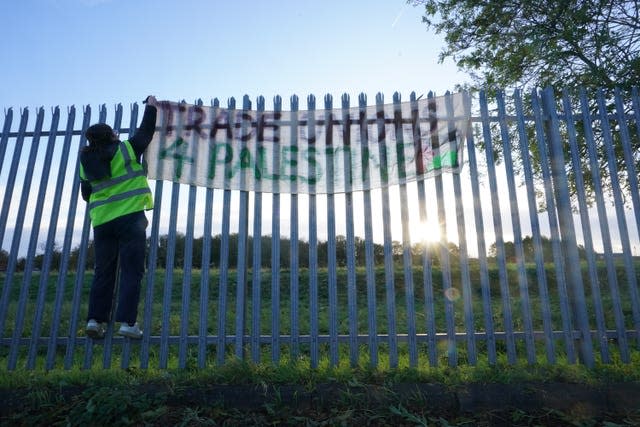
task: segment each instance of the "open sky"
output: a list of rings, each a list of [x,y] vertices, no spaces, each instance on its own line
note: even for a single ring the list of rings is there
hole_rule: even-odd
[[[300,96],[300,109],[306,109],[305,96],[314,93],[322,106],[322,97],[329,92],[337,101],[343,93],[349,93],[355,106],[358,94],[366,93],[369,104],[375,104],[375,94],[382,92],[389,104],[396,90],[406,101],[413,90],[418,96],[433,91],[439,95],[466,81],[452,62],[438,64],[438,54],[444,42],[422,23],[422,8],[407,4],[406,0],[328,0],[322,1],[258,0],[21,0],[0,2],[2,57],[0,72],[0,109],[14,108],[16,130],[20,109],[26,107],[34,114],[38,107],[44,106],[48,118],[53,106],[81,108],[90,105],[95,112],[100,104],[106,104],[110,122],[114,105],[122,103],[126,112],[130,104],[141,101],[151,93],[161,100],[193,102],[200,98],[207,104],[214,98],[220,99],[223,107],[230,96],[240,100],[246,93],[254,103],[260,94],[266,98],[266,109],[271,109],[274,95],[283,96],[283,109],[290,109],[288,99],[294,94]],[[10,207],[8,228],[1,245],[9,249],[21,191],[15,191]],[[34,210],[32,193],[24,221],[26,237]],[[24,160],[18,173],[18,187],[27,174]],[[7,180],[8,163],[0,175],[0,189]],[[21,255],[28,245],[24,242],[19,245]]]
[[[43,105],[50,115],[50,107],[84,106],[106,104],[111,115],[113,105],[121,103],[126,107],[152,94],[161,100],[193,102],[200,97],[206,104],[213,98],[219,98],[223,107],[231,96],[239,100],[247,93],[253,102],[260,94],[266,98],[266,108],[271,109],[273,95],[284,97],[283,109],[289,109],[288,98],[295,93],[301,98],[300,109],[306,109],[305,97],[312,93],[320,99],[329,92],[337,99],[345,92],[352,96],[352,106],[356,103],[358,94],[364,91],[373,105],[376,93],[383,92],[386,103],[390,103],[394,92],[399,91],[405,101],[413,90],[419,95],[433,91],[439,95],[467,81],[468,77],[457,70],[453,62],[438,63],[438,55],[444,41],[422,22],[422,8],[409,5],[405,0],[327,0],[323,1],[253,0],[4,0],[0,2],[1,26],[0,109],[15,108],[14,131],[20,108],[27,107],[32,111]],[[15,220],[17,193],[11,205],[10,223]],[[8,247],[10,233],[6,233],[2,248]]]
[[[413,90],[419,95],[432,90],[438,94],[453,89],[467,78],[450,62],[438,64],[438,54],[443,41],[421,22],[422,8],[408,5],[405,0],[327,0],[323,1],[261,0],[22,0],[0,2],[2,57],[0,72],[0,108],[38,107],[132,103],[153,94],[159,99],[194,101],[200,97],[206,102],[216,97],[223,101],[248,94],[253,101],[259,95],[266,97],[268,109],[275,94],[283,95],[285,109],[292,93],[303,98],[312,93],[320,98],[327,92],[337,97],[346,92],[354,96],[364,91],[372,102],[376,92],[382,92],[389,102],[394,91],[400,92],[405,100]]]

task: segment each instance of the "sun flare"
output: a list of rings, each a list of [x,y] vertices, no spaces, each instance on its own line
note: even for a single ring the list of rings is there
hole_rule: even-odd
[[[421,221],[418,228],[420,241],[427,243],[432,243],[439,242],[441,238],[440,227],[437,221],[430,219],[426,220],[428,221]]]

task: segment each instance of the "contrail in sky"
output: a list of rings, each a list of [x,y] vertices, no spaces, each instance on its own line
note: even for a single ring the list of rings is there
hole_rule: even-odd
[[[406,5],[401,8],[401,9],[394,20],[391,26],[391,28],[394,28],[399,19],[402,15],[406,7]]]

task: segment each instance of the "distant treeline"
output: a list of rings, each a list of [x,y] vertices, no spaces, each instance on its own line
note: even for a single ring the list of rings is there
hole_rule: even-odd
[[[182,268],[185,264],[185,252],[186,236],[178,232],[175,241],[174,268]],[[336,236],[335,254],[337,267],[347,266],[347,240],[345,236]],[[211,238],[210,268],[220,267],[222,235],[216,235]],[[269,269],[271,265],[272,236],[262,236],[260,248],[262,267]],[[280,268],[289,268],[291,264],[291,241],[287,238],[280,238]],[[191,268],[201,269],[202,262],[203,237],[193,238]],[[229,267],[236,268],[238,259],[239,234],[230,234],[229,238],[228,251]],[[365,252],[366,248],[366,240],[355,236],[354,244],[355,266],[366,266]],[[157,268],[167,268],[168,236],[164,235],[159,238],[157,256]],[[298,263],[301,268],[307,268],[309,264],[309,242],[300,240],[298,244]],[[426,244],[427,255],[433,264],[439,265],[443,246],[438,242]],[[329,264],[329,246],[327,241],[322,241],[317,244],[318,263],[321,267]],[[523,248],[526,262],[535,261],[535,251],[532,237],[528,236],[523,239]],[[421,265],[425,247],[424,243],[416,243],[411,248],[412,264]],[[548,238],[542,237],[542,246],[545,262],[553,262],[552,241]],[[384,262],[384,244],[373,243],[374,264],[381,266]],[[395,263],[403,263],[403,247],[401,242],[396,241],[392,242],[392,255]],[[516,262],[516,251],[514,242],[504,242],[506,262]],[[56,244],[51,259],[50,270],[59,270],[62,257],[60,249]],[[449,241],[444,248],[454,263],[459,257],[459,246]],[[69,269],[76,270],[81,248],[75,247],[69,255]],[[95,264],[93,244],[91,240],[88,245],[86,266],[90,268]],[[253,237],[249,236],[246,247],[249,267],[253,264]],[[0,271],[6,270],[9,255],[7,251],[0,249]],[[35,256],[34,268],[43,269],[44,253]],[[23,271],[26,265],[26,258],[18,258],[16,267],[17,271]],[[488,256],[493,259],[497,254],[496,244],[489,245]],[[584,257],[584,248],[579,247],[580,256]]]

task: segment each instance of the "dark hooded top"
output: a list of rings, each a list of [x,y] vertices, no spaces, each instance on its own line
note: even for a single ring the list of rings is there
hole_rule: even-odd
[[[120,142],[108,125],[102,124],[92,125],[87,131],[86,136],[89,141],[89,145],[82,148],[80,155],[80,160],[84,170],[85,174],[89,181],[81,181],[81,188],[82,196],[85,201],[89,201],[92,190],[90,181],[111,177],[111,170],[110,163],[118,148]],[[140,162],[143,153],[151,141],[155,130],[157,111],[156,107],[151,105],[146,105],[142,121],[137,131],[128,139],[135,153],[137,161]]]

